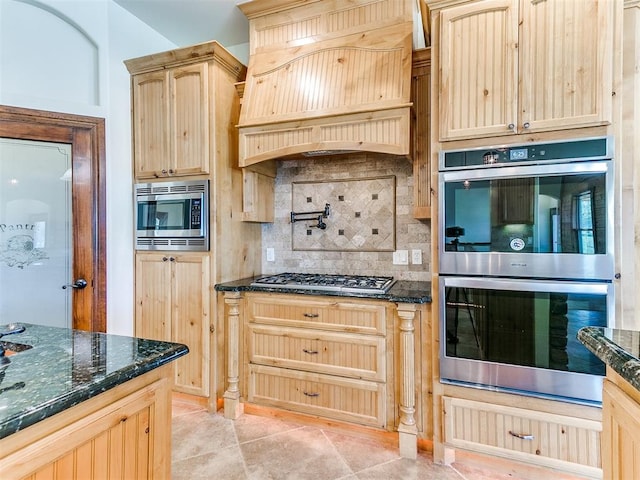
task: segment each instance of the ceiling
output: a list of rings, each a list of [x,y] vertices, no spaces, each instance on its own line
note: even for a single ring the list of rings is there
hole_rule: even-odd
[[[184,47],[208,41],[215,40],[226,48],[249,43],[249,21],[237,6],[252,0],[113,0],[122,7],[179,47]],[[428,29],[423,29],[423,20],[428,18],[428,11],[425,0],[418,0],[414,5],[414,48],[423,48],[429,36]]]
[[[249,42],[248,25],[248,20],[236,5],[247,0],[113,0],[118,4],[179,47],[187,46],[212,40],[216,40],[225,47],[242,44]]]

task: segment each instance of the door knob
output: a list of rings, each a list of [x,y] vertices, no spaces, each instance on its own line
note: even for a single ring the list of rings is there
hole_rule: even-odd
[[[81,278],[70,284],[64,285],[63,284],[62,289],[72,288],[77,289],[84,289],[88,284],[88,283],[85,279]]]

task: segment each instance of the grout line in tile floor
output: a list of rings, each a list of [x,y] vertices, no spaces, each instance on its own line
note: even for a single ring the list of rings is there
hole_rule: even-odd
[[[419,452],[417,460],[400,458],[397,447],[346,433],[274,418],[245,414],[235,421],[225,419],[222,412],[210,413],[200,406],[180,401],[173,401],[173,428],[172,475],[174,480],[216,479],[231,480],[388,480],[398,479],[407,480],[515,480],[514,475],[487,471],[456,464],[449,466],[435,464],[429,452]]]

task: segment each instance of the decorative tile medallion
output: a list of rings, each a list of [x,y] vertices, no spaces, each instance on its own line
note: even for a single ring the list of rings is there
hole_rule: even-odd
[[[395,251],[396,213],[395,207],[396,189],[396,176],[385,176],[384,177],[292,183],[292,211],[299,217],[306,218],[305,212],[323,212],[326,204],[330,205],[330,214],[320,222],[316,219],[292,222],[292,249],[304,251]]]

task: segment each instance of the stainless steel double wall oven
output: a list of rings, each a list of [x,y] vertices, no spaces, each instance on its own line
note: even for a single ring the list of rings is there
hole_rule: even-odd
[[[440,153],[439,176],[439,230],[440,365],[442,381],[592,404],[600,402],[604,364],[578,342],[575,332],[583,326],[611,326],[614,308],[613,209],[613,145],[610,137],[560,142],[491,147],[462,151],[444,151]]]

